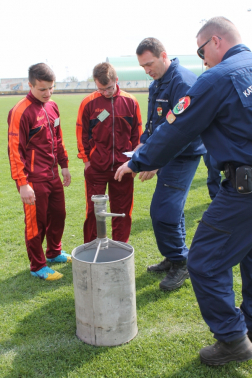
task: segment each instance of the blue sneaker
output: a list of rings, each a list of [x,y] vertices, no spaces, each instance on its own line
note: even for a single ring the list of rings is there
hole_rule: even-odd
[[[54,270],[53,270],[47,266],[46,266],[35,272],[32,271],[30,272],[32,276],[42,279],[50,281],[57,280],[63,277],[63,274],[60,273]]]
[[[66,253],[65,251],[61,250],[61,254],[60,254],[54,258],[48,259],[50,258],[45,259],[49,262],[54,263],[61,263],[72,262],[71,255]]]

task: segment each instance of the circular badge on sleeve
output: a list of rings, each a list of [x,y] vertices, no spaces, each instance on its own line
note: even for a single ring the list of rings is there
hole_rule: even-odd
[[[179,115],[177,114],[181,114],[185,109],[189,107],[190,103],[190,97],[188,96],[181,98],[178,103],[173,109],[173,113]]]

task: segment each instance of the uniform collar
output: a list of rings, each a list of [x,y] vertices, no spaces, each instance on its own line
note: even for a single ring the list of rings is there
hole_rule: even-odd
[[[116,86],[117,90],[113,96],[114,97],[119,95],[120,93],[120,89],[117,83]]]
[[[169,82],[172,78],[174,70],[179,64],[179,59],[177,58],[175,58],[171,60],[171,63],[169,67],[165,73],[162,77],[163,78],[158,79],[157,82],[158,85],[161,84]]]
[[[248,51],[251,52],[251,51],[246,45],[242,44],[237,44],[239,45],[236,45],[229,49],[224,55],[222,59],[223,62],[225,60],[232,56],[244,51]]]
[[[29,100],[33,103],[40,104],[40,105],[44,105],[46,103],[44,103],[39,100],[32,94],[31,89],[30,92],[26,95],[28,96],[26,96],[28,100]]]

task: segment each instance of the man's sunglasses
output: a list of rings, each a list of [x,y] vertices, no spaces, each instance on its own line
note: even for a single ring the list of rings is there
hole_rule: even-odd
[[[205,43],[198,48],[197,53],[200,58],[204,60],[204,52],[203,47],[212,40],[213,36],[212,37],[208,39]],[[220,41],[222,38],[217,36],[217,37]]]

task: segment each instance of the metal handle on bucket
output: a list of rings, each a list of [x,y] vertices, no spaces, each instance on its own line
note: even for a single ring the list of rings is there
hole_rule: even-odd
[[[120,214],[114,213],[108,213],[104,211],[99,211],[101,212],[96,213],[96,216],[105,217],[125,217],[125,213]]]

